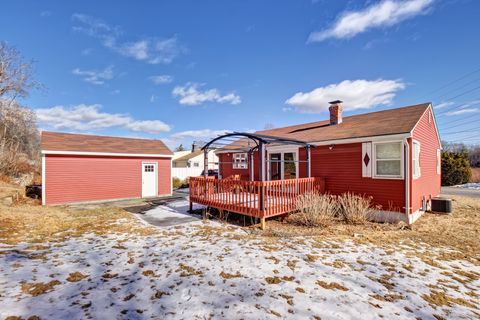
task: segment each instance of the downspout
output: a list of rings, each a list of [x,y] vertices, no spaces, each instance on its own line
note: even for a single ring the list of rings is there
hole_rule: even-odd
[[[410,207],[410,156],[410,152],[409,147],[408,138],[404,138],[405,154],[405,212],[407,216],[407,221],[409,221]]]

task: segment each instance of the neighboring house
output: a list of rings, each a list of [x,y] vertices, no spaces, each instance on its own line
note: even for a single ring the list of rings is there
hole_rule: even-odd
[[[173,161],[177,159],[186,155],[190,154],[191,152],[190,150],[186,150],[184,151],[174,151],[173,153],[172,162],[173,164]]]
[[[199,168],[204,169],[204,152],[201,150],[192,152],[185,155],[174,160],[173,161],[173,168]],[[214,151],[209,151],[208,155],[209,169],[218,169],[218,158]]]
[[[76,134],[49,132],[43,131],[41,137],[42,167],[42,204],[60,204],[135,198],[157,197],[172,194],[171,175],[171,159],[173,154],[162,141]]]
[[[192,143],[192,147],[190,151],[183,151],[175,152],[172,163],[172,168],[197,168],[203,172],[204,166],[204,152],[200,149],[205,143],[200,141],[196,141]],[[210,150],[208,153],[208,161],[209,169],[218,169],[218,158],[214,151]]]
[[[441,144],[432,108],[430,103],[357,115],[342,117],[342,101],[333,101],[330,107],[330,120],[302,124],[255,132],[260,136],[289,139],[308,143],[309,148],[292,144],[267,144],[265,157],[266,180],[284,180],[308,177],[316,177],[324,179],[326,192],[336,195],[349,192],[372,197],[374,203],[382,212],[382,220],[402,220],[412,224],[427,208],[431,198],[439,195],[441,182]],[[247,152],[234,152],[225,148],[217,151],[220,161],[220,178],[239,177],[243,180],[260,180],[259,159],[258,149],[253,149],[253,164]],[[311,161],[307,162],[307,152]]]

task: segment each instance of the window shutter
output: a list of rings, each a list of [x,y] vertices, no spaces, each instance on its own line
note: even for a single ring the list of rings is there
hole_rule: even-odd
[[[362,156],[361,160],[362,164],[362,177],[368,177],[368,178],[372,177],[372,164],[373,160],[372,153],[372,143],[370,142],[364,142],[366,143],[362,143]]]

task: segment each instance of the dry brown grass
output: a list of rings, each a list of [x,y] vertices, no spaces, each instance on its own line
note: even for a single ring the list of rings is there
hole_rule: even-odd
[[[24,293],[29,294],[33,296],[38,296],[53,290],[55,286],[61,284],[61,282],[57,280],[53,280],[47,283],[40,282],[36,283],[23,283],[21,287],[21,291]]]
[[[471,168],[472,175],[470,181],[471,182],[475,183],[479,183],[480,181],[480,168]]]
[[[27,201],[21,201],[12,206],[5,206],[0,203],[0,241],[9,244],[15,244],[23,241],[27,242],[40,243],[46,241],[60,241],[73,236],[78,236],[88,233],[102,234],[113,233],[129,233],[139,235],[146,235],[156,233],[155,229],[146,227],[128,212],[116,207],[107,207],[85,210],[75,209],[71,207],[63,206],[40,206],[38,202],[25,200]],[[2,184],[0,190],[1,194],[11,193],[19,188],[8,184]]]
[[[319,280],[315,282],[317,283],[316,284],[326,289],[333,290],[335,290],[348,291],[349,289],[339,283],[333,282],[328,283],[324,281]]]
[[[409,228],[404,228],[404,224],[384,224],[369,222],[364,225],[350,225],[338,222],[327,228],[304,227],[274,220],[268,221],[269,228],[262,234],[273,237],[285,237],[308,236],[312,237],[319,241],[330,240],[352,240],[358,243],[372,243],[382,246],[396,245],[400,242],[411,244],[419,249],[418,243],[422,242],[435,247],[447,247],[456,251],[442,251],[441,255],[434,257],[446,260],[459,259],[466,259],[480,265],[480,216],[480,200],[476,199],[454,196],[454,211],[452,215],[445,215],[426,213]],[[423,261],[432,261],[426,252]]]
[[[79,272],[72,272],[74,273],[70,273],[66,280],[70,282],[77,282],[82,280],[88,277],[88,275],[84,275],[83,273]]]

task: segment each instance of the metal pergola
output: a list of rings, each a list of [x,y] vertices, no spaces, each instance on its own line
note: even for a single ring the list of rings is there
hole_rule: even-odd
[[[306,177],[310,177],[310,158],[311,160],[310,149],[314,146],[307,142],[299,140],[273,136],[254,133],[238,132],[233,132],[217,136],[202,147],[204,154],[204,175],[208,177],[208,152],[211,150],[232,152],[233,153],[243,152],[248,154],[250,164],[252,164],[255,150],[259,152],[259,176],[261,181],[266,181],[265,158],[267,145],[296,145],[304,147],[306,150]],[[254,169],[253,165],[249,165],[249,172],[250,180],[254,180]],[[300,162],[297,158],[296,162]]]

